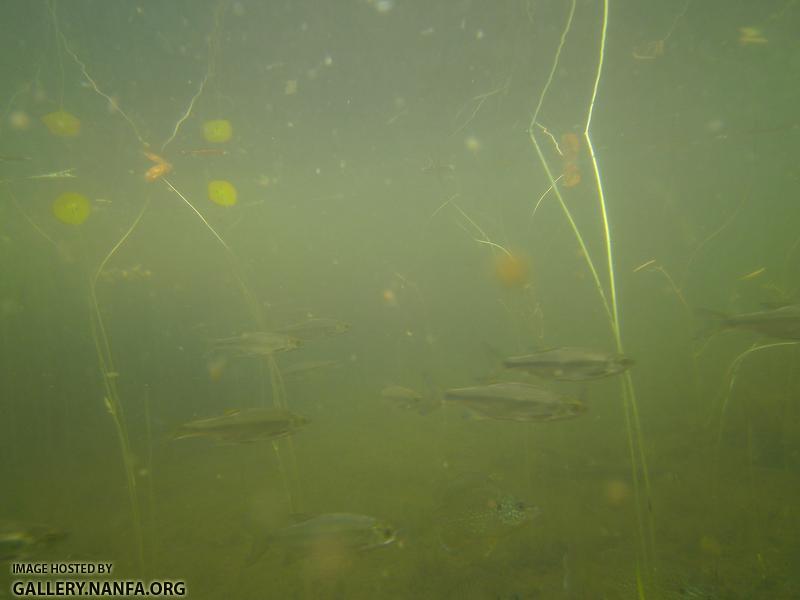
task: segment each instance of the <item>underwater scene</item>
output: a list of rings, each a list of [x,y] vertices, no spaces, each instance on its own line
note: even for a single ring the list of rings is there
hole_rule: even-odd
[[[6,0],[0,29],[0,399],[0,598],[58,596],[241,598],[572,600],[800,599],[800,118],[800,1],[644,0],[172,0]]]

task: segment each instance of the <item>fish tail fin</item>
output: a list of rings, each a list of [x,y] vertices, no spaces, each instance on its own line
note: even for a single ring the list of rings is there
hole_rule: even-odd
[[[702,308],[696,308],[695,312],[698,316],[713,320],[721,321],[725,321],[729,320],[729,316],[723,312],[711,309],[700,307]]]
[[[705,320],[706,324],[695,335],[695,340],[705,340],[729,328],[730,319],[728,315],[722,312],[704,308],[699,308],[694,310],[697,316]]]

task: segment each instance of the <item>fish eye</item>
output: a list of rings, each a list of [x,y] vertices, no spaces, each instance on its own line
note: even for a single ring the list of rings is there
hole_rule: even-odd
[[[519,502],[516,504],[516,508],[521,511],[524,511],[526,508],[525,504],[523,502]]]
[[[383,530],[383,536],[387,539],[391,539],[394,535],[394,531],[389,528],[387,528]]]

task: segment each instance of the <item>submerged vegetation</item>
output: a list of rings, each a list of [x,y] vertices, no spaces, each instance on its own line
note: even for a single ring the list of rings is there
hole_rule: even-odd
[[[800,341],[800,239],[792,156],[798,130],[788,56],[799,6],[787,0],[748,6],[652,3],[647,14],[609,0],[439,3],[357,0],[327,11],[315,6],[215,0],[147,6],[15,0],[6,7],[2,43],[8,56],[0,126],[0,315],[3,392],[0,396],[0,474],[8,491],[0,501],[0,560],[112,560],[115,577],[185,579],[193,597],[502,598],[791,598],[799,595],[794,500],[800,452],[797,361]]]

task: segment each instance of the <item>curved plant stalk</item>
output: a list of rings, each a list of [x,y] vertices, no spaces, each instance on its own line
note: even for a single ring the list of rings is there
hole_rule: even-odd
[[[149,539],[150,543],[149,556],[154,565],[158,563],[157,525],[156,520],[155,495],[153,468],[153,443],[152,420],[150,409],[150,389],[149,384],[145,384],[144,389],[143,404],[145,420],[147,445],[145,462],[147,471],[148,521]]]
[[[632,273],[636,273],[642,271],[659,272],[667,282],[670,289],[683,307],[689,317],[692,315],[692,311],[681,290],[677,285],[674,279],[665,268],[656,261],[656,259],[653,259],[633,269]]]
[[[61,96],[63,106],[63,82],[64,76],[58,39],[81,70],[83,76],[94,92],[106,100],[110,108],[119,113],[128,124],[138,141],[145,147],[149,147],[149,145],[140,133],[135,123],[130,117],[119,105],[118,101],[112,96],[102,91],[95,80],[91,76],[86,65],[70,47],[68,41],[59,28],[54,6],[54,4],[49,6],[56,33],[59,61],[61,72],[62,85]],[[161,153],[175,139],[182,125],[191,115],[196,102],[202,94],[209,79],[213,77],[219,41],[219,33],[226,2],[220,2],[214,13],[214,26],[208,42],[208,57],[207,70],[201,81],[197,91],[191,99],[186,110],[177,120],[170,135],[163,143],[160,148]]]
[[[590,156],[603,224],[603,232],[608,274],[608,296],[578,227],[565,203],[552,171],[535,136],[535,127],[539,126],[537,120],[557,68],[562,51],[574,17],[576,1],[572,0],[568,17],[560,39],[549,75],[541,94],[528,129],[529,136],[544,170],[551,188],[556,197],[581,249],[607,316],[617,351],[624,354],[620,329],[611,231],[604,191],[596,154],[590,135],[591,124],[604,62],[607,37],[608,13],[608,0],[604,0],[598,63],[583,134]],[[635,389],[630,371],[623,375],[623,400],[634,490],[636,513],[641,555],[637,563],[637,579],[643,574],[645,581],[650,581],[652,572],[651,557],[655,550],[654,533],[652,513],[648,512],[649,518],[645,521],[640,486],[640,471],[644,486],[644,501],[650,508],[650,485]],[[640,596],[645,597],[641,588]]]
[[[192,98],[185,112],[177,121],[170,136],[164,141],[159,151],[164,152],[166,148],[176,137],[182,124],[190,117],[195,103],[201,95],[210,76],[210,71],[205,74],[205,75],[201,81],[198,90]]]
[[[114,363],[107,331],[100,310],[96,290],[96,286],[100,276],[109,261],[135,230],[149,205],[149,197],[133,223],[102,260],[89,282],[91,307],[93,312],[91,323],[92,336],[96,351],[105,390],[104,402],[107,410],[113,419],[122,455],[136,538],[140,570],[145,568],[144,552],[144,542],[135,472],[135,463],[122,404],[116,383],[116,368]]]
[[[149,204],[149,200],[143,207],[135,221],[101,262],[93,276],[89,277],[89,298],[92,311],[90,326],[94,345],[96,350],[105,393],[103,400],[106,408],[114,422],[122,455],[136,541],[139,569],[142,573],[145,567],[144,554],[144,542],[135,476],[135,466],[123,410],[116,383],[116,369],[114,365],[107,334],[97,300],[96,285],[100,274],[109,260],[135,229]],[[56,242],[30,217],[22,209],[9,185],[9,192],[16,206],[24,217],[39,234],[58,250]]]
[[[217,52],[219,45],[219,36],[222,20],[222,16],[226,7],[227,2],[222,1],[218,4],[214,14],[214,26],[208,42],[208,60],[206,73],[201,81],[197,91],[191,99],[187,108],[183,114],[175,123],[172,133],[163,143],[161,147],[161,152],[164,152],[166,148],[176,137],[183,123],[191,116],[195,102],[197,101],[202,94],[208,81],[214,76]]]
[[[722,446],[722,439],[726,414],[741,367],[745,359],[758,351],[781,347],[800,345],[800,341],[788,341],[763,344],[754,343],[751,347],[739,354],[732,362],[728,370],[728,385],[723,397],[719,420],[719,427],[717,437],[715,464],[712,481],[712,494],[716,497],[719,493],[719,469]],[[747,438],[748,461],[750,480],[750,489],[752,494],[754,484],[752,446],[752,428],[748,423]]]
[[[263,329],[265,324],[257,299],[245,281],[244,276],[241,272],[240,261],[232,249],[193,204],[166,178],[162,178],[167,187],[175,193],[197,216],[224,248],[230,260],[234,275],[253,318],[259,329]],[[293,512],[297,512],[296,498],[297,494],[292,490],[296,490],[297,485],[292,483],[297,481],[297,463],[293,443],[290,436],[287,441],[292,466],[291,475],[287,474],[280,451],[279,441],[274,441],[273,445]],[[274,356],[268,355],[266,360],[269,371],[273,402],[277,407],[287,409],[285,388],[282,377]]]
[[[149,199],[135,221],[102,261],[90,282],[90,300],[93,308],[92,333],[106,392],[105,404],[114,421],[123,456],[133,517],[135,525],[140,566],[144,569],[144,546],[133,459],[127,429],[115,379],[116,370],[114,366],[107,331],[100,311],[96,293],[96,285],[99,276],[108,262],[124,243],[139,223],[149,203]],[[175,193],[198,217],[224,248],[234,269],[234,275],[250,311],[259,328],[263,329],[264,323],[259,304],[245,281],[240,268],[240,263],[234,252],[196,207],[166,178],[162,178],[169,189]],[[161,146],[162,151],[175,139],[182,125],[191,115],[195,104],[202,94],[215,71],[215,62],[219,44],[219,32],[222,18],[227,2],[218,3],[214,16],[214,28],[210,37],[207,71],[187,108],[175,124],[170,135]],[[133,121],[113,97],[103,91],[89,73],[86,65],[71,48],[66,38],[59,29],[53,5],[48,5],[56,28],[56,35],[79,68],[92,90],[106,100],[113,109],[120,114],[127,123],[140,144],[147,148],[148,144]],[[278,368],[273,357],[268,357],[274,403],[278,406],[286,407],[285,392]],[[281,473],[285,471],[277,443],[274,446]],[[287,483],[287,490],[292,506],[295,506],[291,488]],[[52,242],[44,232],[28,219],[37,231]],[[296,461],[293,448],[290,444],[293,463],[296,471]],[[61,57],[59,45],[59,62]]]
[[[554,189],[552,184],[540,197],[537,202],[531,215],[531,219],[533,219],[538,211],[539,208],[543,201],[550,191]],[[562,174],[553,181],[556,183],[564,176]]]
[[[70,55],[79,67],[84,77],[94,91],[108,102],[108,106],[121,115],[130,127],[137,139],[142,145],[147,146],[147,144],[133,121],[122,109],[116,99],[102,91],[96,82],[91,76],[88,71],[85,63],[83,63],[77,55],[70,47],[65,36],[59,32],[60,38],[66,50]]]
[[[721,441],[726,413],[738,376],[743,361],[749,356],[758,351],[780,347],[800,345],[800,341],[786,341],[758,345],[754,344],[748,349],[739,354],[732,363],[728,371],[728,387],[722,402],[722,406],[720,412],[720,419],[718,437],[718,449]]]
[[[222,246],[225,250],[232,266],[234,275],[253,318],[259,328],[264,328],[264,322],[258,302],[249,287],[245,282],[244,277],[240,271],[240,261],[232,249],[196,207],[166,178],[162,178],[167,187],[177,195],[196,215]]]
[[[59,250],[58,244],[35,222],[33,218],[24,211],[12,189],[10,182],[8,186],[8,191],[16,208],[27,222],[29,223],[34,230],[57,250],[58,252]]]
[[[666,269],[666,268],[657,263],[656,259],[654,258],[633,269],[632,273],[647,272],[655,272],[660,273],[667,282],[671,291],[683,308],[688,319],[691,320],[692,315],[692,311],[681,290],[677,285],[674,279]],[[692,351],[690,356],[692,365],[693,383],[695,396],[700,398],[700,375],[698,363],[699,352]]]
[[[606,200],[596,155],[590,134],[590,129],[604,62],[609,9],[609,0],[603,0],[603,17],[597,71],[588,112],[584,135],[589,151],[597,189],[599,205],[602,213],[609,283],[609,290],[613,315],[612,327],[617,350],[620,354],[624,353],[620,327],[612,240]],[[651,505],[651,489],[637,400],[631,372],[627,370],[623,375],[624,400],[626,405],[626,418],[634,481],[638,485],[636,457],[631,427],[632,422],[644,486],[645,501],[648,508],[648,524],[650,543],[650,552],[642,539],[643,567],[646,581],[651,579],[653,565],[650,560],[655,552],[655,530],[652,513],[649,509]],[[641,529],[641,504],[638,500],[638,490],[634,490],[637,497],[637,511]]]
[[[719,227],[714,230],[699,243],[695,247],[692,251],[685,267],[683,275],[681,280],[680,289],[684,289],[686,285],[686,281],[690,274],[693,263],[703,248],[711,241],[719,235],[730,226],[739,214],[744,206],[748,198],[747,194],[745,194],[738,205],[723,222]]]
[[[548,191],[552,190],[557,199],[578,243],[591,274],[605,311],[613,328],[615,320],[597,270],[580,231],[569,209],[557,184],[558,179],[554,175],[545,157],[541,147],[535,135],[535,128],[539,127],[545,130],[538,122],[538,117],[554,77],[567,36],[571,28],[576,6],[576,0],[571,0],[570,9],[564,29],[561,35],[552,66],[528,128],[528,134],[547,177],[549,185]]]

